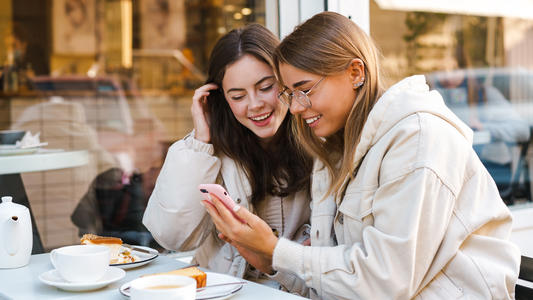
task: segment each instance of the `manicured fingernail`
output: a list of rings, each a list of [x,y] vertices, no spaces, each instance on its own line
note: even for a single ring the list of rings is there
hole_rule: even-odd
[[[239,205],[235,205],[234,207],[233,205],[233,211],[236,212],[240,209],[240,206]]]
[[[209,194],[207,194],[207,198],[211,201],[212,201],[211,195]]]

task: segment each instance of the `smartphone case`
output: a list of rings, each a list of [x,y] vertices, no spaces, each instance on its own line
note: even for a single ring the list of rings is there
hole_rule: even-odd
[[[204,197],[204,199],[208,201],[213,204],[211,199],[211,195],[214,195],[221,200],[221,201],[232,213],[239,221],[244,222],[241,218],[236,215],[233,209],[236,204],[233,199],[229,195],[229,194],[221,185],[217,184],[199,184],[198,188]]]

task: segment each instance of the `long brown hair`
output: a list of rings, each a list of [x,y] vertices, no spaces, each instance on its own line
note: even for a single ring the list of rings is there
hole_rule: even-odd
[[[358,167],[354,165],[354,154],[360,139],[363,127],[372,108],[384,91],[378,63],[380,54],[370,37],[352,21],[342,15],[332,12],[324,12],[316,15],[297,27],[291,34],[284,38],[276,50],[274,57],[274,66],[277,75],[283,85],[279,70],[280,64],[288,64],[307,72],[323,76],[333,75],[345,70],[353,59],[358,58],[363,62],[365,68],[364,83],[358,91],[344,128],[335,134],[324,139],[315,136],[299,115],[296,123],[299,141],[310,154],[320,159],[328,169],[332,179],[328,193],[338,193],[346,177],[353,176]]]
[[[230,31],[217,42],[210,56],[207,83],[216,83],[220,88],[211,92],[207,99],[206,109],[210,126],[211,141],[217,154],[223,153],[237,162],[245,171],[252,188],[252,203],[256,203],[269,195],[285,196],[308,187],[312,164],[312,160],[305,152],[301,150],[292,129],[292,118],[288,112],[276,134],[268,143],[266,147],[261,146],[259,137],[250,130],[238,122],[231,110],[222,90],[222,82],[227,67],[237,61],[245,55],[250,55],[272,67],[272,59],[275,48],[280,42],[269,30],[258,24],[251,24],[243,28]]]

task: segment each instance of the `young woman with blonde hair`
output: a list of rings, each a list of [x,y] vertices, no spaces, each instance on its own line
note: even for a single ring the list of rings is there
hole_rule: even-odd
[[[283,88],[280,97],[296,117],[299,140],[308,152],[317,158],[312,177],[311,247],[273,236],[263,222],[244,208],[235,211],[247,224],[238,223],[218,201],[207,207],[221,236],[228,242],[250,250],[271,264],[271,272],[291,272],[306,282],[312,299],[513,299],[520,264],[520,250],[508,240],[511,228],[511,215],[499,196],[496,185],[472,149],[472,131],[447,108],[438,92],[430,91],[423,76],[408,77],[385,91],[381,82],[378,51],[369,37],[350,20],[336,13],[325,12],[316,15],[295,29],[277,48],[274,63]]]

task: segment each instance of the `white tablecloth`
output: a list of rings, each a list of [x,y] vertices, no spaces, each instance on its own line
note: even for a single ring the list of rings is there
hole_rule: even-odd
[[[0,299],[26,299],[95,299],[99,300],[112,299],[119,299],[123,300],[128,299],[119,292],[119,287],[125,283],[137,278],[141,275],[168,271],[185,266],[186,264],[169,257],[164,256],[160,256],[150,263],[144,266],[133,269],[126,270],[126,276],[119,281],[111,284],[99,290],[84,292],[72,292],[64,291],[47,285],[39,281],[38,276],[44,272],[51,270],[53,267],[50,262],[48,253],[44,254],[32,255],[29,265],[16,269],[0,269]],[[245,299],[256,300],[288,300],[307,299],[305,298],[251,282],[247,282],[230,300],[241,300]]]

